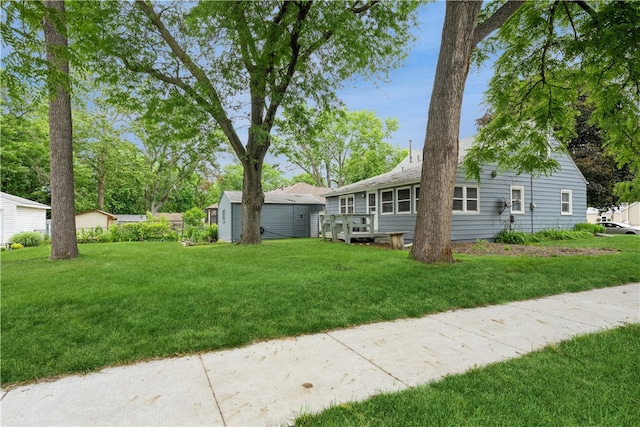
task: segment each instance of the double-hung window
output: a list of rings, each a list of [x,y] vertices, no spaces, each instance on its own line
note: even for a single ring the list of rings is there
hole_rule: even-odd
[[[419,186],[415,186],[417,187],[414,187],[414,212],[418,213],[417,212],[419,199],[420,190],[420,188]]]
[[[396,196],[397,204],[396,211],[398,214],[411,213],[411,187],[401,188],[396,190]]]
[[[352,214],[355,212],[354,209],[354,195],[344,195],[346,196],[341,196],[339,200],[339,208],[340,214]]]
[[[511,186],[511,205],[510,214],[524,214],[524,187],[516,186]]]
[[[393,214],[394,210],[394,203],[393,190],[386,190],[381,192],[381,214]]]
[[[572,215],[572,191],[570,190],[561,190],[561,215]]]
[[[469,186],[457,186],[454,188],[453,209],[454,212],[467,213],[479,213],[479,191],[477,187]]]

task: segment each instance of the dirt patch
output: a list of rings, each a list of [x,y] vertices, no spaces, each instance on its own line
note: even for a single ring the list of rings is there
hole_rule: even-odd
[[[573,256],[575,255],[592,256],[616,253],[616,249],[592,248],[580,248],[556,246],[540,246],[492,243],[484,241],[479,242],[457,243],[452,243],[453,254],[488,255],[519,256],[538,257]],[[366,243],[360,243],[358,244],[384,249],[390,250],[390,244]]]
[[[617,251],[613,249],[591,248],[564,247],[558,246],[545,246],[523,245],[492,243],[483,241],[472,243],[453,243],[453,252],[460,254],[483,255],[526,256],[542,257],[559,256],[585,255],[590,256],[616,253]]]

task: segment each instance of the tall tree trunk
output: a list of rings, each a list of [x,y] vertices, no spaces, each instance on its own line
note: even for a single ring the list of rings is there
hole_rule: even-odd
[[[52,10],[47,12],[44,24],[44,31],[47,60],[50,64],[49,83],[50,169],[51,197],[51,259],[66,259],[78,257],[78,249],[76,236],[74,190],[72,135],[72,121],[70,96],[67,89],[69,72],[69,62],[61,50],[66,49],[67,43],[65,24],[65,9],[63,0],[45,0],[44,5]],[[52,14],[57,18],[52,20]]]
[[[261,243],[260,223],[261,210],[264,203],[264,195],[261,182],[263,161],[252,161],[251,160],[244,162],[242,201],[242,226],[240,243],[245,244],[257,244]]]
[[[98,176],[98,196],[97,201],[98,207],[100,210],[104,210],[105,185],[105,181],[106,179],[104,175],[105,174],[100,173]]]
[[[106,170],[105,166],[107,159],[106,149],[100,153],[98,163],[97,173],[98,187],[97,189],[98,193],[97,202],[99,210],[104,210],[105,187],[107,170]]]
[[[410,255],[413,259],[429,263],[454,261],[453,257],[450,237],[452,218],[453,195],[458,162],[458,138],[460,123],[461,107],[471,54],[474,47],[474,28],[482,3],[478,1],[465,2],[461,1],[447,1],[446,12],[439,55],[429,110],[428,122],[423,153],[420,202],[418,208],[413,245]]]

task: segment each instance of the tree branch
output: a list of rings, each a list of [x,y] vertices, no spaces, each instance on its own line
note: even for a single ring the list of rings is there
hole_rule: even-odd
[[[544,44],[541,57],[541,62],[540,73],[543,83],[546,83],[546,77],[545,73],[546,59],[547,53],[553,42],[555,15],[560,0],[556,0],[553,4],[549,12],[549,28],[548,30],[547,39]]]
[[[484,21],[476,26],[474,30],[473,45],[475,46],[495,30],[504,24],[508,18],[514,14],[525,2],[522,0],[509,0],[503,5],[493,14]]]
[[[300,47],[299,39],[302,29],[302,25],[306,18],[311,8],[311,2],[305,2],[304,4],[300,4],[295,24],[292,31],[290,43],[291,55],[283,80],[280,84],[275,87],[272,99],[266,113],[265,122],[270,129],[275,119],[276,112],[288,87],[295,72],[296,67],[300,59]]]
[[[136,4],[147,16],[158,31],[173,53],[187,68],[193,76],[208,92],[210,101],[208,109],[220,126],[237,154],[241,157],[245,154],[245,149],[233,126],[232,122],[228,119],[219,96],[215,88],[202,69],[196,65],[190,57],[179,44],[155,12],[152,5],[144,0],[136,0]]]
[[[579,6],[593,18],[595,19],[597,17],[597,13],[586,1],[582,0],[570,0]]]
[[[310,47],[300,54],[301,61],[306,62],[309,57],[318,49],[323,45],[333,36],[334,32],[330,30],[324,32],[316,42],[311,44]],[[351,6],[350,11],[357,15],[365,12],[381,2],[377,0],[371,1],[369,3],[362,5],[360,0],[356,0]]]
[[[238,25],[237,27],[240,34],[239,40],[241,56],[244,64],[250,74],[253,73],[256,68],[258,55],[255,44],[253,41],[244,10],[240,10],[236,19]]]
[[[562,2],[566,13],[571,25],[573,32],[574,36],[574,40],[578,41],[578,33],[576,28],[574,22],[573,18],[570,12],[566,2]]]
[[[356,14],[362,13],[368,10],[374,6],[376,4],[380,2],[381,1],[377,0],[371,1],[365,4],[361,4],[363,3],[359,0],[356,0],[353,4],[351,8],[351,11]]]

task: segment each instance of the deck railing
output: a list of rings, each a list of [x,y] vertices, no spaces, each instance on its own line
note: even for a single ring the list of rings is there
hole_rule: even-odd
[[[334,243],[339,240],[343,240],[349,244],[352,238],[368,238],[372,239],[375,237],[374,230],[374,214],[319,214],[322,238],[323,241],[331,239]]]

